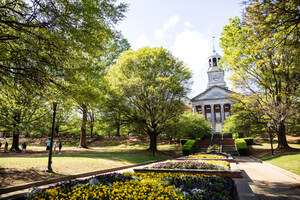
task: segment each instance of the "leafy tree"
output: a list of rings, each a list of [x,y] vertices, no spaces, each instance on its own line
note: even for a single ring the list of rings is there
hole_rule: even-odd
[[[212,129],[210,125],[208,124],[207,123],[204,118],[203,115],[194,114],[191,112],[186,112],[180,116],[176,128],[179,134],[180,138],[187,138],[194,139],[201,138],[206,134],[208,134],[212,132]]]
[[[223,49],[224,55],[222,59],[223,61],[233,73],[232,79],[234,86],[245,94],[241,99],[238,95],[236,100],[245,105],[243,109],[247,109],[249,113],[256,116],[257,123],[264,123],[266,127],[267,121],[271,121],[278,138],[278,148],[289,148],[286,139],[286,121],[291,118],[299,112],[299,92],[300,74],[299,39],[300,35],[299,22],[299,2],[292,0],[266,0],[258,1],[250,0],[246,5],[247,7],[242,21],[238,18],[231,19],[230,24],[224,27],[220,45]],[[252,99],[259,112],[251,110],[252,106],[247,103],[248,97]]]
[[[52,0],[5,0],[0,2],[0,83],[4,84],[17,81],[25,87],[30,90],[54,83],[59,84],[65,83],[63,77],[66,76],[78,60],[74,60],[75,56],[74,52],[85,52],[85,54],[89,54],[101,49],[105,48],[106,41],[110,38],[117,34],[112,28],[118,21],[124,17],[123,13],[127,10],[127,5],[122,3],[118,5],[113,1],[107,0],[103,1],[99,0],[92,1]]]
[[[157,136],[162,133],[167,121],[175,117],[183,111],[184,107],[183,99],[185,98],[188,91],[189,81],[191,77],[191,74],[182,62],[177,59],[168,51],[162,48],[152,48],[146,47],[140,49],[137,51],[128,50],[122,54],[115,65],[110,68],[109,75],[110,85],[115,94],[123,98],[124,102],[119,110],[126,118],[130,122],[139,125],[137,126],[150,136],[150,143],[149,150],[157,150]]]
[[[107,124],[110,131],[116,129],[116,135],[120,137],[121,128],[125,123],[125,121],[122,114],[119,110],[120,106],[122,108],[123,98],[113,94],[115,93],[109,88],[109,84],[107,83],[106,83],[104,88],[106,95],[102,96],[101,105],[100,103],[101,108],[97,109],[101,112],[101,120],[102,122]],[[113,42],[109,42],[108,46],[109,48],[104,60],[105,65],[109,67],[115,64],[120,55],[125,51],[130,49],[131,45],[128,43],[127,39],[121,38],[121,39]],[[109,82],[109,79],[104,81]]]
[[[46,116],[47,117],[50,111],[51,106],[47,106],[46,100],[35,93],[24,93],[24,88],[14,84],[12,85],[5,85],[0,87],[0,115],[2,116],[0,119],[0,127],[2,127],[7,131],[13,133],[13,141],[10,151],[20,151],[19,146],[19,137],[20,133],[30,132],[31,125]]]

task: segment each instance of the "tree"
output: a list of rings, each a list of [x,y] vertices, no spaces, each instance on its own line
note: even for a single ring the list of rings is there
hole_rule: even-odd
[[[181,139],[185,138],[194,139],[202,138],[205,134],[208,134],[212,132],[212,128],[205,120],[203,116],[204,115],[195,114],[189,111],[188,111],[179,115],[171,120],[170,119],[167,127],[166,125],[166,128],[163,133],[169,138],[171,144],[172,139],[176,138],[177,139]]]
[[[206,134],[208,134],[212,132],[212,128],[205,120],[203,115],[196,114],[192,114],[194,113],[188,111],[181,115],[177,124],[177,130],[181,138],[189,138],[194,139],[201,138]]]
[[[30,131],[31,125],[47,115],[50,111],[51,106],[47,106],[46,100],[35,93],[31,93],[31,94],[24,92],[24,87],[19,87],[16,83],[11,85],[0,86],[0,115],[2,116],[0,119],[0,127],[4,127],[5,130],[13,133],[13,142],[10,151],[20,151],[19,146],[19,137],[20,133],[24,133]]]
[[[242,104],[247,105],[246,98],[250,96],[255,100],[254,104],[260,112],[260,116],[256,118],[258,122],[266,125],[267,121],[271,121],[278,138],[278,148],[289,148],[286,139],[286,121],[299,113],[300,72],[299,41],[300,33],[299,24],[300,20],[299,5],[298,1],[292,0],[269,0],[255,1],[249,0],[246,5],[247,7],[242,21],[238,18],[230,19],[230,24],[224,27],[220,45],[224,52],[223,61],[233,73],[232,79],[234,86],[244,92],[244,98],[235,98]],[[251,104],[243,108],[248,110],[251,114]]]
[[[184,106],[183,99],[185,99],[188,91],[189,81],[191,77],[191,72],[187,69],[183,63],[176,58],[168,51],[162,48],[152,48],[147,47],[139,49],[138,51],[128,50],[122,54],[115,65],[110,68],[109,75],[110,85],[115,94],[123,98],[124,102],[123,106],[118,109],[130,122],[138,125],[150,138],[150,143],[149,150],[157,150],[157,136],[162,133],[166,124],[167,120],[171,119],[183,112]]]
[[[111,0],[102,1],[100,0],[89,1],[55,0],[5,0],[0,2],[0,83],[5,84],[11,82],[17,81],[29,90],[36,89],[52,84],[64,84],[64,78],[75,65],[77,61],[75,52],[83,52],[86,54],[92,54],[97,50],[104,49],[107,41],[118,33],[112,29],[115,24],[124,17],[124,13],[127,9],[127,5],[122,3],[118,4]]]

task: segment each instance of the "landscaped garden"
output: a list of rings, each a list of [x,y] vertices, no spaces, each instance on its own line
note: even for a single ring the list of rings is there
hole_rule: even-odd
[[[228,157],[228,155],[223,153],[198,153],[191,155],[187,156],[187,158],[205,159],[227,159]]]
[[[175,160],[171,160],[169,161],[156,163],[151,165],[149,168],[164,169],[197,169],[216,170],[227,170],[230,168],[230,164],[226,161],[206,160],[208,161],[200,160],[198,161],[194,160],[189,160],[181,161]]]
[[[225,178],[197,175],[190,175],[178,173],[133,173],[130,172],[122,174],[115,173],[97,176],[93,178],[84,180],[76,180],[57,184],[57,185],[43,190],[33,189],[32,192],[27,195],[27,199],[150,199],[216,199],[225,200],[235,199],[235,190],[234,181],[230,178]]]

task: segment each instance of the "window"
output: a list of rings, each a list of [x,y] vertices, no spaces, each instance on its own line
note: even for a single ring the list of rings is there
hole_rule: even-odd
[[[217,66],[217,59],[215,58],[213,58],[213,66]]]
[[[216,122],[221,122],[221,117],[220,112],[217,112],[216,115]]]
[[[206,115],[208,123],[209,122],[211,122],[212,121],[211,114],[212,113],[207,113]]]
[[[230,112],[225,112],[225,118],[228,116],[230,116]]]

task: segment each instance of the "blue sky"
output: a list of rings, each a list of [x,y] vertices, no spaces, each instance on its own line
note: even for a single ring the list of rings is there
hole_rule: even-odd
[[[217,53],[221,55],[223,54],[218,45],[223,27],[228,24],[228,19],[237,16],[241,17],[243,8],[241,4],[241,0],[118,0],[122,2],[129,4],[129,10],[126,14],[126,17],[117,27],[128,40],[134,50],[147,46],[154,47],[162,47],[171,51],[176,57],[185,62],[187,66],[193,73],[193,83],[189,97],[193,97],[204,91],[207,86],[207,73],[208,65],[207,58],[212,52],[212,37],[215,36],[215,45]],[[226,84],[231,87],[228,79]],[[227,73],[227,77],[230,75]]]

